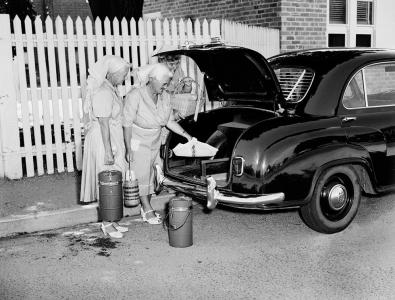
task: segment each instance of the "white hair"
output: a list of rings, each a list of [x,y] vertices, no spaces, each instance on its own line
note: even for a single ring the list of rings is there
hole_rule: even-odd
[[[158,80],[162,80],[165,77],[173,78],[173,74],[170,70],[166,65],[161,63],[157,63],[151,68],[148,74],[149,79],[150,78],[154,78]]]

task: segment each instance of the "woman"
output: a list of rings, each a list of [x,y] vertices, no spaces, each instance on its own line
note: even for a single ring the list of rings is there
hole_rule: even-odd
[[[165,90],[173,75],[170,71],[168,67],[163,64],[158,63],[153,65],[148,75],[148,81],[144,86],[134,89],[126,96],[123,114],[123,121],[126,150],[126,159],[131,161],[132,166],[138,180],[141,204],[141,215],[144,221],[150,224],[160,224],[161,220],[160,215],[155,212],[151,205],[151,196],[154,192],[154,176],[153,167],[156,163],[160,163],[159,150],[161,143],[161,131],[164,126],[176,133],[185,137],[189,142],[192,138],[174,119],[170,103],[170,97]]]
[[[146,83],[148,79],[148,73],[156,63],[161,63],[166,65],[173,74],[173,76],[168,85],[166,91],[171,94],[180,94],[191,93],[192,89],[192,85],[193,79],[190,77],[186,77],[182,68],[181,67],[181,55],[170,55],[156,54],[158,53],[168,51],[177,50],[177,48],[171,45],[165,44],[163,46],[153,52],[151,59],[151,63],[149,64],[133,70],[132,74],[135,86],[140,86]]]
[[[184,72],[181,67],[181,55],[158,55],[158,62],[166,64],[169,68],[173,75],[173,76],[166,90],[170,93],[191,93],[192,89],[192,83],[193,79],[185,76]]]
[[[121,171],[123,176],[126,169],[125,152],[123,137],[122,122],[121,124],[123,104],[116,87],[124,81],[129,71],[131,65],[118,56],[106,55],[94,64],[89,70],[89,76],[87,80],[87,94],[84,106],[84,112],[88,115],[88,120],[85,126],[85,136],[81,187],[80,202],[86,203],[96,201],[99,197],[98,174],[104,170],[117,170]],[[115,222],[113,223],[103,220],[101,228],[104,234],[116,238],[121,238],[123,233],[129,230],[125,227],[121,227]]]

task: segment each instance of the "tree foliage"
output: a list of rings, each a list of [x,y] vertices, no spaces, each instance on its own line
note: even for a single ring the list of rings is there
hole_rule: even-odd
[[[143,16],[142,15],[144,0],[89,0],[89,4],[91,9],[92,14],[94,18],[98,17],[103,21],[107,16],[111,21],[115,17],[120,21],[124,16],[128,21],[133,17],[136,21]]]
[[[23,20],[28,16],[33,19],[37,14],[34,9],[31,0],[0,0],[0,13],[5,14],[9,14],[11,19],[12,19],[17,15],[22,20]]]

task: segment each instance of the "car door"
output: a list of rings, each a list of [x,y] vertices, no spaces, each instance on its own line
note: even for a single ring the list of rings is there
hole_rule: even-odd
[[[395,185],[395,62],[382,62],[369,65],[357,72],[347,86],[344,93],[342,101],[343,107],[341,114],[342,125],[346,130],[348,141],[349,143],[359,145],[367,149],[371,157],[379,189],[385,189]]]

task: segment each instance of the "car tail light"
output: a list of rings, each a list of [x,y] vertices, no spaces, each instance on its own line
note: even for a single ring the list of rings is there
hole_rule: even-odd
[[[240,176],[242,175],[244,171],[244,167],[245,159],[242,157],[236,157],[232,159],[233,174],[236,176]]]

